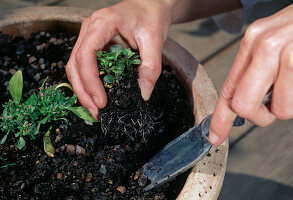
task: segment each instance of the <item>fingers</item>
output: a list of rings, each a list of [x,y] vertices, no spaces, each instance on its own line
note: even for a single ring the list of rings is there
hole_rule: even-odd
[[[139,77],[138,82],[141,89],[141,93],[142,97],[145,101],[149,100],[150,97],[155,84],[161,72],[162,59],[162,55],[163,41],[164,43],[163,37],[158,34],[146,33],[141,37],[138,37],[137,40],[141,60],[141,64],[138,69],[139,73]]]
[[[279,118],[284,120],[291,119],[293,116],[293,88],[292,90],[293,82],[293,41],[289,42],[281,52],[280,68],[277,80],[274,87],[273,100],[271,111]]]
[[[220,96],[213,115],[211,122],[210,134],[209,139],[212,144],[218,145],[222,143],[228,135],[232,127],[236,114],[247,119],[260,126],[267,126],[275,120],[275,115],[266,106],[261,103],[266,93],[275,82],[279,85],[281,95],[288,100],[288,95],[284,94],[285,88],[287,90],[291,82],[286,80],[286,84],[279,78],[277,79],[279,70],[280,52],[287,42],[293,39],[288,32],[292,32],[292,23],[288,18],[288,11],[282,11],[274,15],[257,21],[249,26],[241,43],[239,51],[226,81],[221,91]],[[274,102],[280,102],[281,99],[278,100],[276,88],[274,88],[274,95],[272,104],[275,112],[285,110]],[[282,60],[284,65],[288,66],[290,56],[284,56],[288,58]],[[286,119],[292,115],[287,110],[286,116],[281,116]]]
[[[78,97],[80,102],[91,114],[97,120],[98,110],[96,106],[91,98],[86,91],[84,87],[80,78],[77,64],[75,61],[75,56],[77,51],[88,28],[89,22],[87,18],[82,24],[79,36],[77,41],[73,49],[69,60],[66,66],[66,73],[68,78],[72,85],[74,90]]]
[[[231,106],[231,102],[236,88],[242,76],[248,67],[251,61],[252,57],[251,52],[253,47],[252,44],[258,38],[254,34],[264,31],[261,29],[251,29],[245,34],[248,36],[241,41],[240,48],[236,57],[232,65],[231,69],[227,78],[224,84],[220,93],[219,99],[215,108],[214,113],[212,117],[211,122],[209,137],[210,142],[215,145],[219,145],[223,142],[230,132],[233,125],[233,122],[236,117],[236,113],[232,110]],[[248,41],[247,37],[250,38]]]
[[[107,99],[102,82],[99,78],[99,75],[95,53],[96,50],[99,50],[114,37],[115,33],[115,29],[113,23],[112,25],[106,24],[103,20],[99,20],[99,18],[95,19],[92,19],[88,29],[76,53],[75,60],[77,64],[80,77],[82,84],[85,89],[87,93],[92,99],[98,108],[102,108],[106,105]],[[107,29],[103,28],[107,26]]]
[[[277,52],[281,49],[273,51],[271,49],[277,45],[275,37],[269,35],[271,29],[278,30],[279,27],[284,26],[283,23],[275,23],[280,18],[280,14],[275,17],[270,19],[266,18],[262,20],[259,20],[249,26],[241,42],[239,51],[231,68],[231,70],[225,82],[220,94],[219,100],[216,106],[211,122],[210,134],[209,138],[210,142],[216,145],[221,144],[227,137],[233,125],[233,122],[237,114],[248,119],[249,120],[260,126],[265,126],[271,123],[275,120],[274,115],[261,103],[265,94],[272,84],[277,73],[278,59]],[[271,59],[267,59],[269,53],[273,54]],[[284,34],[276,33],[275,35]]]

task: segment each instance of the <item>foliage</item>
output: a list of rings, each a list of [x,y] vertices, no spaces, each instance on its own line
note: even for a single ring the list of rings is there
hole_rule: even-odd
[[[126,75],[126,72],[125,72],[127,68],[132,65],[136,65],[140,64],[140,61],[139,56],[137,52],[130,49],[122,48],[122,46],[118,45],[113,45],[109,48],[109,52],[105,51],[96,51],[95,53],[97,57],[100,72],[100,76],[101,76],[105,87],[111,88],[115,83],[119,84],[120,81],[123,80]]]
[[[67,121],[66,117],[72,109],[74,114],[83,119],[92,122],[96,122],[85,108],[81,106],[77,107],[72,107],[78,98],[75,94],[71,97],[66,97],[63,91],[61,91],[60,87],[70,87],[70,85],[64,83],[57,86],[49,86],[49,84],[44,81],[37,94],[32,94],[26,101],[22,101],[21,97],[22,95],[22,89],[23,82],[22,73],[19,69],[12,77],[9,82],[9,91],[13,99],[2,105],[4,109],[0,121],[0,128],[5,133],[0,142],[1,145],[6,141],[9,134],[12,133],[18,140],[17,145],[18,149],[22,149],[25,145],[24,137],[30,137],[31,140],[34,140],[39,132],[41,125],[54,121],[61,120]],[[48,137],[49,133],[45,135]],[[47,137],[45,141],[48,141]]]
[[[7,159],[0,157],[0,161],[1,165],[0,163],[0,169],[3,168],[8,168],[10,166],[17,165],[14,163],[7,163]]]

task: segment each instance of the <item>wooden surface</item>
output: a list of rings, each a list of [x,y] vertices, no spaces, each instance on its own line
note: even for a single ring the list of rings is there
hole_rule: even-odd
[[[247,200],[245,199],[260,200],[265,199],[288,200],[293,199],[293,120],[288,121],[278,121],[266,128],[259,128],[248,122],[244,127],[238,128],[234,128],[230,136],[230,148],[227,167],[227,171],[222,190],[219,199],[222,200]],[[236,55],[238,49],[241,34],[235,35],[231,35],[219,30],[210,19],[206,19],[179,25],[175,25],[171,27],[169,36],[179,43],[193,54],[199,61],[203,61],[203,65],[218,89],[220,89],[229,71],[229,69]],[[59,0],[55,5],[83,7],[95,9],[107,6],[119,1],[117,0]],[[2,0],[0,3],[0,9],[4,9],[25,6],[22,0]]]
[[[224,184],[219,199],[227,200],[250,199],[264,199],[268,200],[293,199],[293,144],[293,120],[287,121],[278,121],[266,128],[256,128],[249,133],[246,137],[241,140],[230,149],[228,161],[228,165]]]

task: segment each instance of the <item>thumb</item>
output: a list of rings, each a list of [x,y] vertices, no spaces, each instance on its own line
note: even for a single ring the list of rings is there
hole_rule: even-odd
[[[160,75],[162,66],[162,52],[163,44],[164,42],[162,38],[157,36],[157,35],[153,37],[149,37],[144,35],[142,39],[137,42],[141,60],[141,64],[138,69],[139,73],[139,77],[138,82],[141,92],[142,97],[145,101],[149,100],[155,84]]]

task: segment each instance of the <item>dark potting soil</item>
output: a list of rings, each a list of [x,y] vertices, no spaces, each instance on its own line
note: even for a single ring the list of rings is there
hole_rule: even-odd
[[[170,199],[167,185],[154,191],[144,193],[142,189],[148,183],[145,175],[139,173],[139,168],[152,156],[167,143],[193,125],[193,117],[185,91],[171,71],[171,67],[165,66],[149,101],[145,102],[141,97],[137,81],[138,75],[135,67],[130,68],[124,81],[110,89],[106,89],[108,100],[107,106],[101,110],[99,116],[101,123],[88,124],[71,113],[68,117],[68,123],[61,121],[55,121],[47,126],[43,126],[36,140],[32,141],[26,137],[26,147],[20,151],[16,147],[16,141],[11,133],[4,145],[0,145],[0,158],[8,159],[6,161],[0,160],[0,167],[10,163],[16,165],[0,168],[0,199],[150,199]],[[65,72],[65,65],[68,60],[73,46],[76,40],[76,36],[65,35],[61,33],[55,34],[40,32],[27,40],[18,37],[13,39],[9,36],[0,33],[0,79],[1,105],[10,98],[8,90],[9,79],[19,69],[23,70],[24,86],[24,99],[36,91],[47,76],[50,85],[68,81]],[[43,135],[52,124],[51,139],[56,150],[54,158],[48,157],[43,149]],[[0,138],[5,134],[1,131]]]

